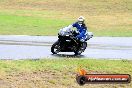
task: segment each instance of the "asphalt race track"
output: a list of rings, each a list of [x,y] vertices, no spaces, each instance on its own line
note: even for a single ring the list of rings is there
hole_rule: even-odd
[[[13,60],[22,59],[36,59],[45,58],[49,58],[70,57],[75,57],[74,54],[75,53],[60,53],[57,55],[52,55],[52,53],[50,51],[51,45],[57,40],[57,36],[35,36],[17,35],[1,35],[0,38],[0,59],[15,59]],[[85,58],[104,59],[127,59],[131,60],[132,58],[132,37],[94,37],[88,41],[88,46],[86,50],[81,56],[78,56],[76,57]]]

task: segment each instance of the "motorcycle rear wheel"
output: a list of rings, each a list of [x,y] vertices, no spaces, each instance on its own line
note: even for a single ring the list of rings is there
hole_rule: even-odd
[[[82,51],[81,49],[74,51],[75,55],[81,55]]]
[[[84,41],[83,45],[80,46],[83,46],[78,49],[74,51],[75,55],[81,55],[82,52],[84,52],[87,46],[87,43],[85,42]]]

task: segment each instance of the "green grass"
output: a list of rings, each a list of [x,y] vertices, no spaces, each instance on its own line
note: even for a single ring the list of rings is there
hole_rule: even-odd
[[[48,60],[50,59],[34,60],[1,60],[0,63],[0,68],[3,69],[5,70],[3,71],[11,71],[9,70],[14,71],[11,69],[15,69],[19,71],[26,71],[31,70],[31,71],[47,69],[56,70],[64,70],[65,65],[68,68],[72,68],[68,70],[74,71],[78,66],[82,66],[83,67],[87,69],[85,70],[98,70],[103,71],[103,70],[112,72],[121,73],[121,72],[125,73],[126,71],[131,73],[132,69],[128,69],[126,68],[131,68],[132,66],[132,61],[126,60],[100,60],[84,59],[78,59],[74,58],[76,59],[69,58],[66,58],[62,59],[52,59]],[[117,69],[119,70],[116,70]]]
[[[87,59],[69,58],[52,59],[48,59],[44,58],[46,59],[34,60],[0,60],[0,79],[6,82],[11,85],[4,84],[3,83],[3,87],[5,85],[9,86],[12,85],[22,88],[23,87],[28,87],[33,85],[38,88],[45,87],[52,87],[50,86],[58,87],[56,86],[68,87],[72,86],[75,88],[79,88],[79,86],[75,81],[75,77],[78,72],[77,69],[81,67],[82,68],[86,70],[88,74],[95,73],[99,73],[118,74],[128,74],[132,75],[132,61],[128,60],[103,60]],[[132,86],[132,84],[114,84],[112,85],[109,84],[105,85],[89,85],[89,88],[97,87],[100,88],[108,86],[108,88],[117,87],[127,88],[131,88]],[[15,83],[16,82],[21,83],[20,85]],[[34,83],[38,84],[39,85],[34,85]],[[84,86],[87,87],[87,85]],[[33,83],[32,81],[33,79]]]
[[[58,30],[76,21],[76,17],[77,18],[81,15],[83,15],[86,19],[86,23],[89,29],[89,31],[93,32],[95,36],[132,36],[132,8],[132,4],[131,0],[82,0],[69,0],[71,1],[63,0],[56,0],[52,1],[46,0],[19,0],[21,1],[12,0],[12,2],[9,1],[11,0],[4,0],[0,1],[0,34],[3,35],[53,35],[57,35]]]
[[[58,20],[54,18],[42,18],[36,17],[24,16],[20,16],[9,14],[4,13],[6,14],[1,13],[3,14],[0,13],[0,34],[9,34],[20,35],[18,34],[23,35],[53,35],[57,34],[59,28],[61,28],[67,24],[67,26],[70,22],[66,20]]]
[[[132,61],[126,60],[102,60],[86,59],[69,58],[63,58],[65,59],[59,58],[61,59],[51,59],[29,60],[1,60],[0,63],[0,69],[3,69],[0,71],[10,72],[8,73],[15,71],[21,72],[22,71],[30,71],[43,70],[47,69],[52,70],[64,71],[65,69],[63,68],[67,68],[68,71],[72,71],[73,72],[77,70],[77,68],[81,66],[82,67],[86,69],[87,70],[99,71],[118,73],[128,73],[132,74],[132,69],[128,69],[131,68],[132,68]],[[13,70],[14,69],[16,70]]]

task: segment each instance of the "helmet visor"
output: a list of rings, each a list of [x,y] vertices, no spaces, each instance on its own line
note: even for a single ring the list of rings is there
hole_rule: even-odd
[[[83,21],[78,21],[78,24],[83,24],[85,22]]]

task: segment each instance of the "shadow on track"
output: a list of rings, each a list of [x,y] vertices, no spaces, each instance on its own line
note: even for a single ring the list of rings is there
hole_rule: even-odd
[[[84,58],[86,56],[82,55],[75,55],[63,54],[51,54],[52,56],[56,57],[60,57],[73,58]]]

